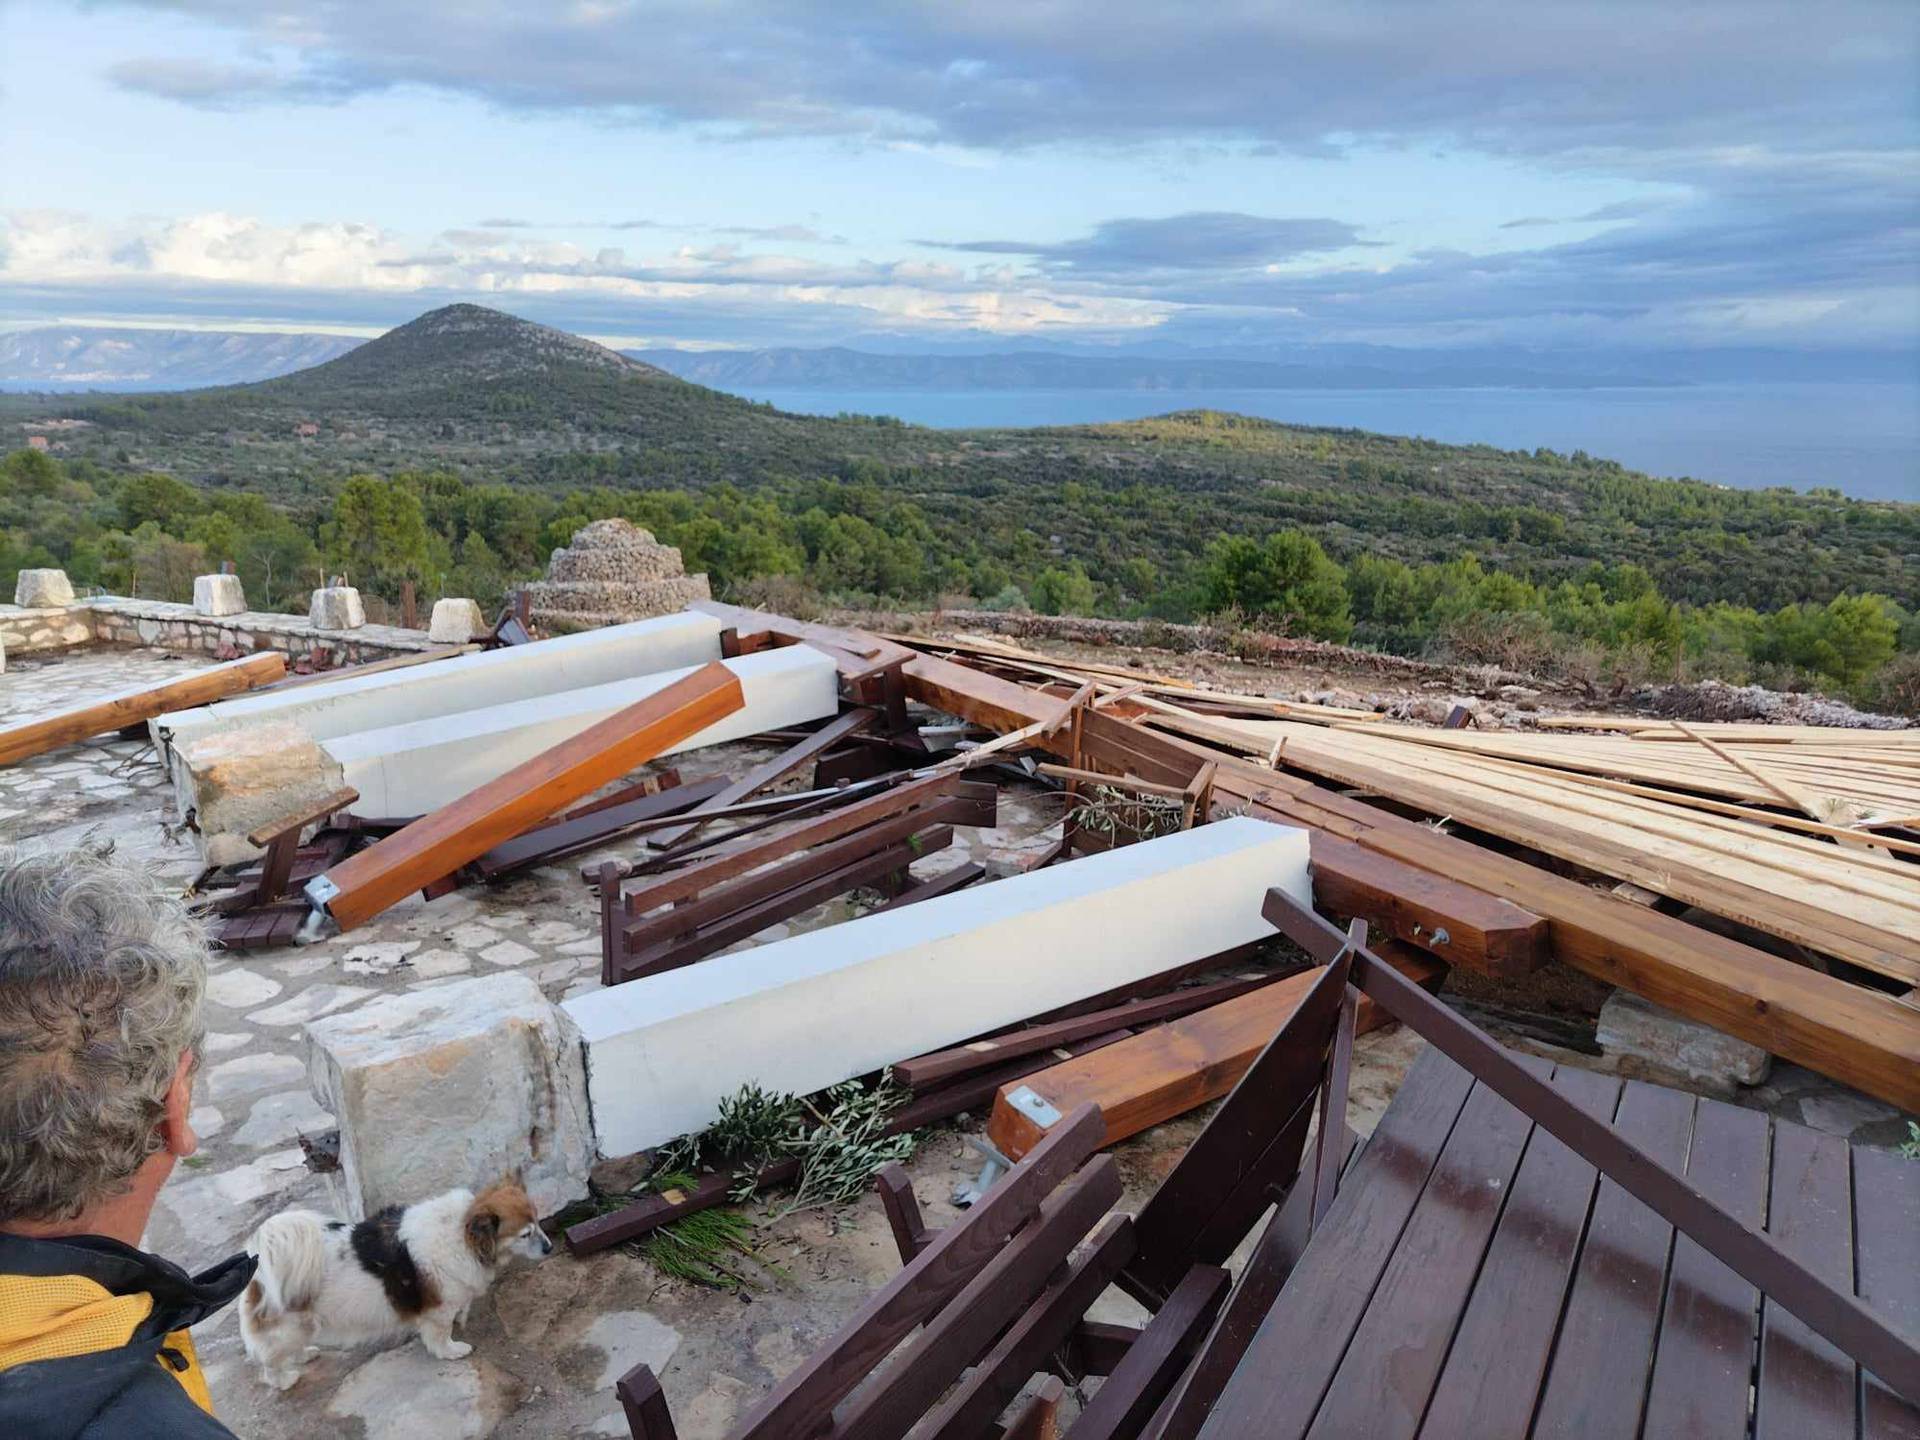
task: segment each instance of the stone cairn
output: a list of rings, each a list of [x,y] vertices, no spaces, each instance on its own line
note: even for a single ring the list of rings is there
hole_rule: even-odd
[[[658,543],[652,534],[624,519],[603,519],[575,531],[569,546],[553,551],[546,580],[527,585],[533,624],[553,634],[590,629],[682,610],[690,602],[711,598],[706,574],[686,575],[679,550]]]

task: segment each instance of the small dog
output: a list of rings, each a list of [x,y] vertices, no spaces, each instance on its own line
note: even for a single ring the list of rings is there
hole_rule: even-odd
[[[520,1181],[509,1178],[479,1193],[458,1189],[409,1207],[392,1206],[352,1226],[310,1211],[291,1211],[268,1219],[258,1229],[249,1248],[260,1263],[240,1302],[240,1327],[245,1348],[271,1386],[284,1390],[296,1383],[306,1362],[322,1348],[345,1348],[392,1338],[412,1329],[432,1356],[451,1361],[471,1354],[471,1345],[452,1339],[452,1331],[514,1255],[537,1259],[553,1250]]]

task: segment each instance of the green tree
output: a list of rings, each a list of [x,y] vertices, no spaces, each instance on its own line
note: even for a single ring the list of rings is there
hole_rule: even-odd
[[[1063,566],[1049,567],[1037,576],[1031,588],[1030,597],[1034,609],[1043,614],[1090,614],[1095,600],[1095,587],[1084,569],[1076,561]]]
[[[1201,571],[1204,603],[1211,613],[1238,609],[1243,614],[1286,625],[1290,631],[1325,639],[1346,640],[1353,627],[1344,573],[1314,538],[1299,530],[1285,530],[1269,535],[1263,544],[1243,536],[1222,536],[1209,549]]]

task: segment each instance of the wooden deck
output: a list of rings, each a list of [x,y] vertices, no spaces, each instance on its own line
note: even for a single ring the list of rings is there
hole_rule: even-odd
[[[1920,1435],[1920,1414],[1782,1309],[1431,1047],[1341,1181],[1338,1196],[1214,1408],[1202,1437],[1367,1436],[1792,1437]],[[1920,1163],[1680,1091],[1538,1062],[1537,1072],[1584,1111],[1613,1125],[1740,1219],[1764,1229],[1791,1255],[1909,1332],[1920,1331]]]

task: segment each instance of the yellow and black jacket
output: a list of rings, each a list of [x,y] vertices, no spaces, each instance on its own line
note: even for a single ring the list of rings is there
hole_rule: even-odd
[[[186,1330],[235,1299],[252,1276],[254,1260],[241,1254],[198,1276],[120,1242],[96,1236],[33,1239],[0,1233],[0,1438],[22,1440],[232,1440],[232,1433],[214,1417],[208,1389]]]

